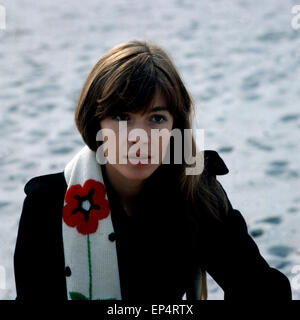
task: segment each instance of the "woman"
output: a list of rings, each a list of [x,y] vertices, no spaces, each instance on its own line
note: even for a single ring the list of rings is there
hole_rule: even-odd
[[[175,141],[169,133],[175,128],[183,134],[185,129],[191,129],[194,112],[192,101],[171,59],[160,47],[147,42],[131,41],[117,45],[100,58],[89,74],[80,93],[75,113],[75,123],[86,145],[66,166],[62,172],[32,178],[25,186],[26,196],[20,221],[14,259],[17,299],[113,299],[149,301],[158,298],[181,300],[185,292],[188,299],[206,299],[205,271],[209,273],[223,290],[225,300],[244,299],[291,299],[291,289],[289,281],[285,275],[268,265],[248,232],[246,223],[240,212],[233,208],[224,190],[215,176],[229,173],[227,167],[216,151],[208,150],[204,151],[204,170],[197,174],[187,174],[187,170],[194,167],[183,156],[184,150],[200,156],[193,136],[191,146],[183,141],[181,162],[174,161]],[[155,142],[151,135],[155,128],[165,133]],[[144,135],[133,135],[136,129],[143,131]],[[121,133],[121,124],[126,125],[125,130]],[[170,155],[169,162],[165,163],[166,155]],[[105,131],[113,134],[105,137]]]

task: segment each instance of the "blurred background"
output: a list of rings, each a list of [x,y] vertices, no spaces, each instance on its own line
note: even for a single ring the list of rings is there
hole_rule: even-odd
[[[292,20],[298,17],[291,11],[298,1],[264,0],[163,0],[105,0],[63,0],[0,0],[0,6],[6,14],[5,25],[0,23],[0,272],[0,299],[14,299],[16,295],[13,268],[13,256],[19,220],[25,195],[23,189],[26,182],[34,176],[62,171],[65,165],[84,145],[74,125],[73,116],[77,97],[87,75],[98,59],[109,49],[120,42],[137,39],[152,41],[164,48],[173,59],[195,103],[197,110],[196,127],[205,130],[205,149],[217,150],[230,170],[229,174],[218,177],[228,195],[233,206],[241,211],[248,225],[248,229],[268,263],[282,272],[290,279],[293,291],[293,299],[300,299],[300,240],[299,229],[300,224],[300,59],[300,30]],[[224,299],[223,291],[208,274],[208,299]]]

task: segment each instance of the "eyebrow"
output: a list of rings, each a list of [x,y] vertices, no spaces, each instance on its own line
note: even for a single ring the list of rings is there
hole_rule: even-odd
[[[157,106],[153,107],[151,110],[150,108],[150,112],[161,111],[169,111],[169,108],[166,106]]]

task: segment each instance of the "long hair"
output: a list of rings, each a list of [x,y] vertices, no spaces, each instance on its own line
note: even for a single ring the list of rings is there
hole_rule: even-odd
[[[147,112],[152,104],[151,104],[158,89],[164,96],[167,102],[169,111],[173,116],[173,128],[178,128],[184,137],[184,129],[191,129],[195,112],[194,103],[183,82],[169,54],[156,44],[143,41],[136,40],[118,44],[100,58],[87,76],[79,96],[75,113],[75,123],[85,143],[95,152],[102,142],[96,141],[96,135],[100,127],[100,121],[106,117],[124,112]],[[169,184],[176,187],[186,202],[191,206],[197,208],[200,201],[206,208],[217,220],[222,221],[220,212],[227,212],[228,208],[225,194],[217,181],[204,170],[200,175],[186,175],[186,168],[193,167],[184,161],[180,165],[172,163],[174,146],[172,136],[170,140],[171,164],[161,164],[149,179],[149,183],[155,179],[162,179],[168,177]],[[195,155],[200,152],[197,147],[194,136],[192,136],[192,154]]]

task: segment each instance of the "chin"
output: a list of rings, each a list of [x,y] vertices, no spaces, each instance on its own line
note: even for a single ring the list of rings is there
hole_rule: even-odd
[[[157,168],[157,165],[150,165],[152,164],[145,166],[137,166],[129,164],[126,164],[126,165],[119,167],[118,170],[122,175],[128,179],[133,180],[140,180],[142,181],[150,177]]]

